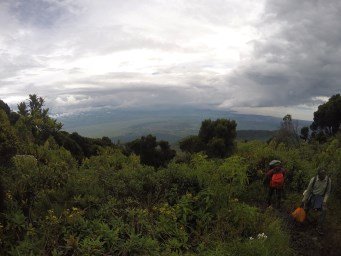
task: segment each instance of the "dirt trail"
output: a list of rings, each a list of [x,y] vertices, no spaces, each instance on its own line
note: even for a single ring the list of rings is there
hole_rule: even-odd
[[[339,256],[341,255],[341,209],[339,208],[333,207],[329,210],[328,214],[331,216],[327,216],[326,231],[326,233],[322,241],[322,248],[320,251],[320,255],[324,255]]]
[[[283,219],[286,224],[288,229],[290,233],[290,241],[292,249],[294,250],[296,255],[303,256],[341,256],[341,211],[340,207],[331,207],[327,213],[327,217],[325,225],[325,234],[321,236],[316,232],[314,223],[307,223],[299,225],[294,222],[290,217],[290,213],[294,209],[289,209],[281,208],[280,210],[274,209],[279,217]],[[266,206],[258,204],[258,207],[265,211]]]
[[[279,216],[284,219],[287,224],[290,233],[291,239],[291,245],[297,255],[304,256],[341,256],[341,226],[340,213],[339,209],[333,208],[328,210],[326,223],[325,224],[325,235],[320,235],[315,231],[316,223],[306,223],[302,225],[298,225],[292,221],[289,215],[291,211],[279,211]]]

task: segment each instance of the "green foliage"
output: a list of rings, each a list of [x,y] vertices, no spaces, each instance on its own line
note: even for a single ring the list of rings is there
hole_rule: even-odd
[[[18,120],[20,116],[20,115],[15,112],[11,111],[10,107],[4,102],[1,99],[0,102],[0,110],[3,110],[6,114],[11,124],[11,125],[15,124]]]
[[[185,152],[194,153],[196,153],[204,150],[205,145],[200,139],[198,136],[188,136],[180,141],[179,144],[181,150]]]
[[[21,126],[24,126],[26,131],[33,136],[35,142],[39,144],[43,144],[51,135],[57,132],[62,128],[62,124],[58,122],[54,119],[48,116],[49,108],[43,108],[44,104],[44,99],[34,94],[29,96],[28,103],[22,102],[18,104],[19,115],[21,116],[20,119],[22,119]]]
[[[314,131],[319,130],[328,135],[334,135],[340,130],[341,120],[341,98],[340,94],[336,94],[331,97],[327,102],[319,106],[317,111],[315,112],[314,113],[314,120],[310,128]]]
[[[34,151],[38,157],[30,156],[14,156],[13,161],[13,168],[4,173],[6,184],[6,195],[8,208],[2,245],[2,251],[17,255],[23,254],[28,255],[46,254],[55,255],[101,255],[105,254],[130,255],[146,255],[203,253],[214,246],[211,241],[219,241],[224,244],[238,237],[243,237],[263,231],[260,222],[262,215],[257,209],[244,203],[238,203],[236,199],[247,185],[246,164],[242,157],[235,156],[220,162],[210,160],[202,155],[194,155],[189,164],[180,163],[172,163],[166,168],[157,171],[153,168],[141,165],[137,156],[124,156],[119,150],[104,150],[100,155],[89,158],[78,168],[69,153],[63,149],[54,150],[49,149],[43,158],[38,146]]]
[[[190,136],[180,141],[180,147],[182,151],[193,153],[197,153],[203,151],[210,157],[223,158],[231,155],[233,152],[235,146],[234,141],[237,135],[236,131],[237,123],[233,120],[221,119],[217,119],[215,122],[208,119],[202,122],[198,136]]]
[[[327,170],[327,174],[332,178],[333,184],[339,184],[340,181],[341,183],[341,172],[340,168],[341,164],[341,138],[340,133],[337,137],[333,138],[330,139],[328,143],[324,144],[322,147],[322,152],[317,156],[316,161],[317,166],[325,168]],[[339,199],[341,195],[341,188],[338,186],[334,186],[333,189],[335,194]]]
[[[309,127],[302,127],[300,133],[300,138],[304,140],[305,141],[307,141],[309,137]]]
[[[126,149],[129,153],[133,153],[140,156],[141,163],[146,165],[153,166],[157,168],[161,166],[166,166],[175,155],[175,151],[171,149],[169,143],[165,141],[156,141],[156,137],[151,135],[147,135],[126,144]]]
[[[18,138],[15,131],[11,125],[5,112],[1,109],[0,110],[0,165],[8,163],[12,156],[16,154],[18,146]]]
[[[157,140],[152,135],[130,143],[132,154],[126,154],[112,144],[109,138],[93,139],[52,129],[43,136],[43,124],[48,120],[48,110],[43,109],[43,99],[31,95],[29,104],[20,104],[20,118],[13,126],[4,111],[0,109],[0,138],[5,142],[0,147],[10,147],[10,139],[16,150],[7,156],[9,163],[0,167],[1,180],[0,255],[273,255],[288,256],[293,254],[290,247],[288,233],[281,220],[273,210],[263,210],[258,207],[266,195],[261,182],[271,159],[279,159],[288,171],[285,185],[287,190],[293,192],[285,204],[292,208],[291,203],[301,199],[301,194],[310,178],[316,174],[317,167],[324,166],[332,179],[332,184],[341,182],[340,170],[341,162],[341,139],[339,134],[326,139],[326,143],[303,143],[294,148],[283,142],[264,143],[257,141],[234,144],[235,121],[223,120],[205,120],[198,135],[181,144],[190,152],[205,151],[201,153],[186,155],[185,161],[170,161],[172,153],[167,142]],[[334,188],[332,197],[341,197],[340,188]],[[289,127],[291,119],[287,116],[284,127]],[[195,148],[190,147],[199,141]],[[32,123],[37,126],[32,130]],[[229,151],[233,146],[235,151]]]
[[[220,176],[219,178],[223,184],[221,185],[224,186],[228,189],[228,194],[230,200],[231,197],[238,196],[244,190],[247,183],[248,183],[247,170],[247,166],[243,158],[239,156],[232,156],[224,161],[219,168],[220,172]]]
[[[297,129],[298,129],[298,123],[293,120],[291,115],[287,113],[287,115],[283,117],[283,121],[282,121],[280,129],[278,130],[272,139],[272,142],[276,145],[283,144],[288,147],[296,147],[299,143],[299,137]]]
[[[241,203],[235,203],[231,205],[231,209],[229,213],[229,218],[231,229],[230,227],[230,232],[238,236],[247,237],[251,236],[256,232],[257,232],[260,225],[261,217],[260,213],[259,213],[257,208],[249,206],[249,205]]]
[[[71,153],[78,161],[80,163],[86,158],[97,155],[100,153],[101,148],[105,147],[114,148],[114,145],[108,137],[104,137],[101,139],[96,139],[84,137],[75,132],[71,134],[65,131],[63,131],[53,134],[53,138],[58,145],[63,147],[71,152]]]
[[[21,171],[30,170],[31,170],[37,167],[37,160],[34,156],[30,155],[17,155],[12,158],[13,163],[15,168]]]
[[[228,243],[224,244],[219,243],[215,250],[210,251],[209,255],[215,255],[214,252],[218,255],[281,255],[285,256],[293,255],[293,251],[290,249],[289,240],[289,236],[284,226],[283,221],[276,216],[277,214],[271,209],[267,209],[264,213],[260,213],[257,209],[246,205],[237,204],[234,208],[235,216],[233,220],[233,226],[238,228],[237,231],[244,232],[242,236],[237,236]],[[246,226],[245,223],[251,223],[250,227]]]

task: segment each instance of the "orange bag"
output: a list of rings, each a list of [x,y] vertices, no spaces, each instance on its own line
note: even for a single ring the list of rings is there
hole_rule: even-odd
[[[306,218],[306,213],[304,209],[300,207],[298,208],[293,212],[292,211],[291,215],[295,221],[299,222],[300,223],[304,222],[304,221]]]

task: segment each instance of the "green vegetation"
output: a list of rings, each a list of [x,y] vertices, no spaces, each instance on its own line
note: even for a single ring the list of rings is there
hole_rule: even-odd
[[[170,160],[174,158],[175,154],[175,151],[171,149],[169,143],[166,141],[156,141],[156,137],[151,135],[143,136],[139,139],[137,139],[131,142],[126,144],[126,150],[128,154],[133,153],[140,156],[140,160],[142,164],[153,166],[157,168],[162,166],[164,167],[168,164]]]
[[[211,119],[207,119],[202,122],[199,132],[198,136],[191,136],[180,141],[180,150],[191,153],[206,152],[204,153],[211,157],[216,157],[223,158],[229,156],[233,153],[235,147],[234,142],[237,134],[236,131],[237,124],[234,120],[220,119],[213,121]]]
[[[254,140],[267,141],[273,137],[276,131],[260,130],[237,130],[237,140],[246,141]]]
[[[0,239],[0,255],[280,255],[284,256],[295,254],[290,242],[290,232],[276,210],[262,208],[265,195],[262,179],[271,159],[279,159],[289,171],[287,186],[287,205],[297,202],[308,181],[315,173],[317,167],[322,165],[326,167],[334,183],[341,183],[341,135],[337,133],[327,137],[325,144],[310,138],[310,144],[301,139],[293,145],[290,138],[280,133],[280,140],[276,137],[268,143],[259,141],[234,142],[236,122],[230,120],[204,121],[198,136],[190,139],[202,139],[202,152],[191,151],[174,156],[167,142],[158,142],[154,136],[144,137],[129,144],[124,149],[111,143],[108,138],[91,139],[61,131],[61,125],[49,116],[41,98],[31,95],[28,105],[20,104],[19,113],[12,112],[0,103],[0,151],[1,157],[0,208],[1,212]],[[333,189],[333,198],[341,198],[341,188]],[[166,161],[155,164],[154,159],[163,157]],[[152,163],[142,160],[153,159]],[[19,118],[9,119],[17,114]]]
[[[341,120],[341,98],[340,94],[337,94],[333,96],[327,102],[319,106],[317,111],[315,112],[314,113],[314,121],[311,126],[311,129],[315,132],[321,132],[327,135],[331,135],[335,134],[340,130]]]

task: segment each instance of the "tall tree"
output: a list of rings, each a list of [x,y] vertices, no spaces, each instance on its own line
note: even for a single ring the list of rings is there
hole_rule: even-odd
[[[29,110],[28,112],[27,106],[25,102],[20,102],[17,106],[19,115],[24,116],[26,117],[29,113]]]
[[[283,117],[279,130],[276,133],[272,139],[272,140],[276,142],[276,144],[283,143],[288,146],[295,146],[299,144],[298,126],[298,122],[292,119],[292,115],[288,114]]]
[[[11,111],[10,112],[10,108],[4,101],[0,100],[0,109],[4,110],[4,112],[5,112],[7,116],[9,116]]]
[[[326,134],[327,135],[333,135],[340,131],[341,127],[340,128],[341,122],[341,98],[340,94],[336,94],[331,97],[327,102],[319,106],[317,111],[315,112],[314,113],[314,120],[310,127],[313,131],[320,131]]]
[[[179,142],[180,149],[185,152],[194,153],[201,152],[199,151],[204,151],[205,147],[205,143],[196,135],[191,135],[193,136],[189,136],[183,139]]]
[[[309,127],[302,127],[300,133],[300,138],[304,140],[305,141],[307,141],[309,137]]]
[[[156,167],[166,166],[169,162],[175,155],[175,151],[171,149],[169,143],[166,141],[157,141],[155,136],[149,134],[126,144],[126,148],[129,153],[134,153],[140,156],[140,160],[142,164],[144,164]]]
[[[32,133],[37,142],[41,144],[45,142],[49,137],[55,135],[62,128],[62,124],[55,119],[51,118],[48,114],[49,110],[48,108],[44,108],[44,99],[34,94],[30,94],[29,97],[28,103],[22,102],[18,104],[18,112],[23,120],[23,122]]]
[[[4,110],[5,112],[8,117],[11,124],[15,124],[17,120],[18,120],[20,116],[15,112],[11,111],[10,107],[4,102],[5,101],[0,100],[0,109]]]
[[[180,146],[181,150],[192,153],[197,152],[204,151],[208,156],[213,157],[223,158],[232,155],[235,145],[233,144],[237,134],[236,131],[237,124],[234,120],[224,119],[218,119],[214,121],[207,119],[202,122],[198,135],[199,136],[191,136],[184,139],[180,142]]]

